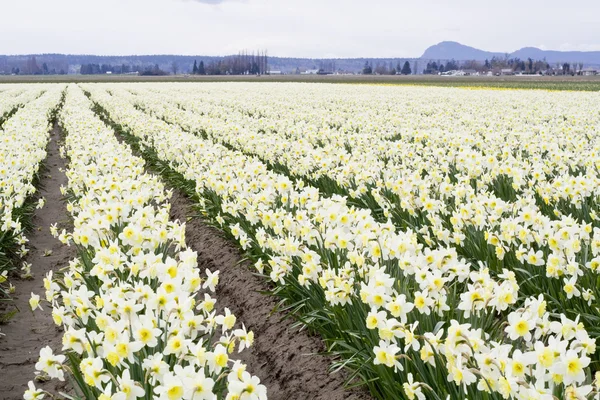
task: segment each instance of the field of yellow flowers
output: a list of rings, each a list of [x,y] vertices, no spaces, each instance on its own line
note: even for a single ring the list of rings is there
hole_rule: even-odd
[[[43,348],[37,369],[59,380],[70,374],[84,398],[127,399],[264,399],[268,389],[231,354],[252,344],[252,333],[234,327],[237,318],[228,312],[217,316],[212,310],[218,273],[198,270],[195,253],[186,248],[183,223],[169,220],[169,194],[162,181],[189,195],[205,221],[218,227],[238,244],[299,324],[320,335],[334,358],[333,370],[346,369],[350,385],[365,385],[375,399],[600,399],[600,357],[595,346],[600,334],[600,98],[598,93],[290,83],[117,84],[99,83],[53,87],[8,118],[12,122],[21,111],[42,114],[59,106],[58,121],[67,135],[63,153],[69,159],[67,198],[75,229],[53,233],[63,241],[77,247],[79,257],[60,273],[46,278],[46,296],[56,323],[64,326],[63,356]],[[11,89],[5,110],[36,89],[23,86]],[[44,393],[32,384],[26,398],[39,398]],[[32,308],[39,308],[39,297],[32,295]],[[146,174],[147,164],[162,176]],[[28,160],[28,165],[38,165],[40,158]]]

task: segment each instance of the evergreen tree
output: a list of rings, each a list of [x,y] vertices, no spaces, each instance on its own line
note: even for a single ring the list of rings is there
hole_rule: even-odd
[[[366,75],[371,74],[372,74],[372,67],[370,66],[368,61],[366,61],[365,64],[364,68],[363,66],[363,71],[362,73]]]
[[[192,74],[198,74],[198,68],[196,60],[195,59],[193,66]]]
[[[446,71],[457,70],[459,69],[457,62],[453,59],[446,63],[445,69]]]
[[[206,73],[204,63],[203,61],[200,61],[198,68],[197,74],[201,75],[205,75]]]
[[[402,75],[410,75],[412,71],[410,65],[408,61],[405,61],[405,62],[401,70]]]

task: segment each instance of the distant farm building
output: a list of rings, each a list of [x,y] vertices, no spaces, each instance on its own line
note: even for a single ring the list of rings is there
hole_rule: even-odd
[[[462,69],[460,70],[453,70],[440,73],[440,75],[447,76],[474,76],[479,75],[479,72],[474,69]]]

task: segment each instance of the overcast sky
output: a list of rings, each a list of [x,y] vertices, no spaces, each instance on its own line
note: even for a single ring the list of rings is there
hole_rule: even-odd
[[[510,52],[526,46],[563,50],[600,50],[600,0],[581,0],[574,2],[559,0],[530,1],[514,0],[491,1],[465,0],[183,0],[0,0],[0,54],[63,53],[115,55],[148,54],[224,55],[243,50],[267,49],[270,55],[326,58],[335,57],[418,57],[430,45],[446,40],[452,40],[489,51]]]

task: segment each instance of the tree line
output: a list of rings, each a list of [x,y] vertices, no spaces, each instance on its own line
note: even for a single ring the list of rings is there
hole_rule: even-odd
[[[67,74],[68,65],[65,65],[62,61],[44,62],[39,65],[35,56],[31,56],[24,62],[17,63],[17,65],[9,66],[6,61],[0,65],[0,74],[29,75],[62,75]]]
[[[483,61],[470,60],[459,63],[454,60],[449,60],[445,64],[441,62],[431,61],[427,63],[424,74],[437,74],[461,69],[464,70],[473,70],[480,73],[484,73],[491,72],[496,73],[505,70],[509,70],[513,73],[532,74],[552,74],[571,75],[580,74],[583,69],[583,63],[557,63],[553,66],[545,60],[535,60],[531,58],[524,60],[517,58],[505,58],[493,57],[492,59]]]
[[[400,62],[394,67],[391,62],[387,65],[384,63],[377,63],[375,67],[373,67],[373,64],[366,61],[364,66],[362,70],[362,74],[365,75],[375,74],[382,75],[409,75],[413,73],[409,61],[405,61],[401,67]],[[417,68],[415,65],[415,69]],[[417,71],[414,72],[417,73]]]
[[[81,65],[79,73],[83,75],[90,75],[105,74],[109,73],[114,74],[122,74],[137,73],[141,75],[167,75],[167,72],[161,69],[157,63],[152,66],[135,65],[131,66],[126,64],[117,65],[88,63]]]
[[[241,52],[237,55],[224,57],[222,60],[212,61],[205,65],[202,59],[199,64],[195,59],[191,73],[195,75],[260,75],[267,74],[269,70],[268,65],[268,56],[266,51],[260,51],[255,54],[254,52],[250,54],[246,52]]]

